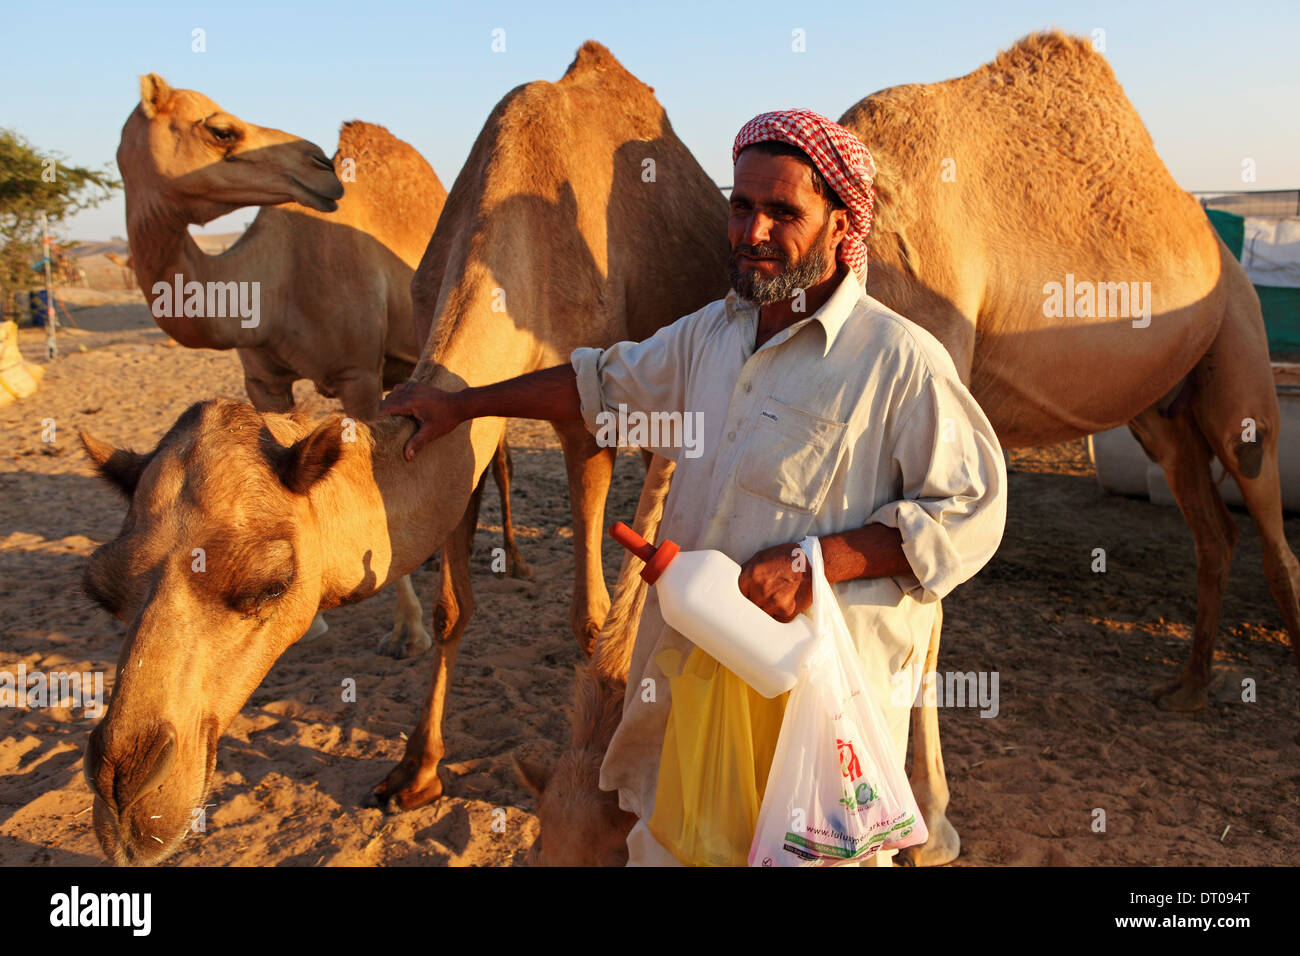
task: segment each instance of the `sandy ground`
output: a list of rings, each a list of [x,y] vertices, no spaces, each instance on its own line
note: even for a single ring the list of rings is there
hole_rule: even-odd
[[[1300,863],[1300,685],[1281,621],[1261,576],[1259,542],[1245,513],[1234,513],[1241,532],[1216,660],[1220,686],[1208,711],[1189,715],[1162,713],[1147,701],[1147,689],[1172,677],[1188,652],[1194,614],[1194,553],[1177,511],[1101,495],[1081,441],[1011,455],[1010,518],[1004,545],[987,568],[948,599],[941,671],[998,671],[1000,712],[987,720],[972,706],[940,712],[954,823],[964,842],[958,865],[1016,864],[1271,865]],[[317,642],[296,645],[277,663],[222,740],[205,833],[192,835],[168,865],[507,865],[519,862],[537,832],[534,798],[512,775],[511,755],[552,759],[568,736],[568,702],[578,651],[566,621],[572,578],[570,521],[559,446],[547,425],[516,420],[509,432],[516,464],[515,513],[521,549],[536,572],[530,581],[499,578],[488,569],[501,527],[495,491],[486,496],[473,563],[479,608],[462,646],[447,719],[446,796],[436,805],[391,818],[360,803],[400,756],[429,678],[429,658],[395,662],[372,651],[391,626],[392,594],[328,613],[331,631]],[[81,331],[69,331],[38,395],[0,410],[0,670],[104,670],[110,686],[123,628],[83,597],[78,582],[86,555],[117,532],[125,508],[117,495],[93,477],[75,436],[81,426],[114,443],[147,450],[193,400],[221,394],[242,398],[242,375],[235,355],[170,346],[139,304],[73,309]],[[81,758],[93,721],[72,710],[0,708],[0,864],[103,864],[91,827]],[[621,453],[607,515],[631,520],[642,474],[638,455]],[[437,578],[432,562],[414,575],[428,608]],[[22,348],[33,361],[43,354],[41,332],[23,330]],[[357,703],[339,701],[340,680],[356,677]],[[298,400],[322,411],[329,406],[300,382]],[[613,584],[618,546],[606,541],[606,578]],[[1095,547],[1107,550],[1106,573],[1089,570]],[[1258,702],[1241,702],[1242,679],[1256,681]],[[1300,516],[1285,525],[1292,546],[1300,549]],[[41,441],[46,418],[55,420],[55,442]],[[492,827],[496,808],[505,810],[504,833]],[[1105,812],[1105,832],[1093,831],[1097,809]]]

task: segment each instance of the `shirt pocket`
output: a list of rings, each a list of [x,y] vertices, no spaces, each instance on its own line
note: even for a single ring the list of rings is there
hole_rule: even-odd
[[[794,407],[768,396],[762,402],[737,465],[737,483],[742,490],[778,504],[787,509],[814,515],[821,506],[835,473],[846,432],[846,423],[824,418]]]

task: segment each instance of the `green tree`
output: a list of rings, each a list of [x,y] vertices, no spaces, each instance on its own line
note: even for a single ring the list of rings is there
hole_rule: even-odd
[[[12,311],[13,296],[19,290],[36,286],[40,280],[31,267],[42,256],[39,214],[45,212],[51,227],[79,211],[97,206],[123,185],[113,176],[111,166],[98,170],[69,165],[59,154],[39,154],[22,136],[11,130],[0,128],[0,305],[6,313]]]

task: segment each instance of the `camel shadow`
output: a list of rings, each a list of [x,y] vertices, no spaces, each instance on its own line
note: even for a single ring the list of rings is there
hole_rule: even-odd
[[[33,865],[57,867],[110,867],[109,863],[102,857],[73,852],[31,843],[12,836],[0,835],[0,859],[7,861],[6,865]]]
[[[73,537],[86,537],[98,542],[109,540],[116,535],[126,510],[122,497],[90,473],[90,465],[75,438],[70,442],[61,436],[58,446],[63,457],[79,458],[84,464],[86,474],[46,474],[37,472],[13,471],[0,473],[0,495],[7,501],[32,503],[31,509],[15,509],[7,515],[6,533],[22,532],[50,542]],[[21,449],[18,454],[30,454],[32,449]],[[60,506],[56,509],[46,505],[55,502]]]
[[[1166,623],[1193,627],[1196,617],[1196,560],[1193,538],[1178,509],[1103,493],[1094,477],[1012,473],[1010,477],[1008,518],[1002,546],[982,572],[953,593],[961,594],[979,582],[1000,586],[1015,581],[1076,611],[1086,609],[1110,621],[1126,624],[1154,625],[1159,618]],[[1221,613],[1225,625],[1240,630],[1280,627],[1282,623],[1262,572],[1263,548],[1250,517],[1242,508],[1229,512],[1239,533]],[[1300,549],[1300,515],[1286,518],[1283,528],[1293,549]],[[1104,550],[1104,571],[1094,570],[1096,547]],[[1049,507],[1017,507],[1017,501],[1032,501]],[[1083,538],[1080,516],[1086,516],[1088,528]]]

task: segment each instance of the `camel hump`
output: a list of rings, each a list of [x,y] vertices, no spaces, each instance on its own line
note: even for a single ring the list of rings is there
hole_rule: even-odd
[[[419,212],[416,232],[423,234],[426,241],[447,194],[432,167],[416,149],[380,125],[352,119],[341,126],[334,162],[336,170],[354,196],[365,195],[369,203],[391,215],[393,210],[404,209],[409,214]],[[342,166],[349,159],[354,167],[349,171]]]
[[[602,80],[606,82],[626,83],[649,92],[652,96],[655,90],[631,74],[605,46],[594,40],[587,40],[579,49],[560,82],[572,81],[578,79],[588,78],[603,73]]]
[[[412,149],[409,145],[395,136],[383,126],[359,120],[353,120],[341,124],[338,141],[338,150],[345,155],[354,155],[366,152],[374,152],[383,153],[392,150]]]
[[[578,50],[573,61],[566,70],[564,77],[568,77],[601,69],[613,68],[626,72],[620,63],[605,46],[594,40],[588,39]]]
[[[1041,76],[1053,77],[1070,76],[1078,80],[1091,76],[1103,84],[1115,85],[1114,75],[1104,56],[1097,52],[1092,42],[1086,38],[1068,35],[1058,29],[1028,34],[976,72],[998,76],[1005,82]]]

